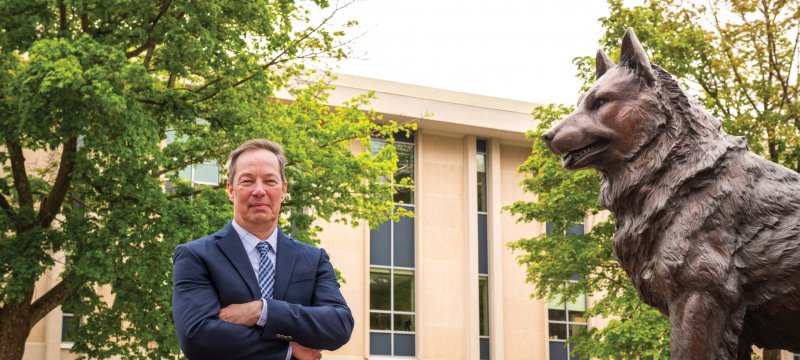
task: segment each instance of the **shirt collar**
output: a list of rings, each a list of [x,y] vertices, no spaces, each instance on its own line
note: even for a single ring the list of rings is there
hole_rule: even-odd
[[[240,238],[245,249],[246,253],[250,253],[258,244],[261,240],[254,235],[249,232],[238,224],[234,219],[232,222],[233,226]],[[272,247],[272,251],[277,255],[277,236],[278,232],[277,227],[268,237],[265,241]]]

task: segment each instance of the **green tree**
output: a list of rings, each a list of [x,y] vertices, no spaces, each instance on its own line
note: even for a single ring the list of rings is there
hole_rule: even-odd
[[[633,27],[652,61],[673,74],[721,121],[728,133],[747,137],[751,150],[775,162],[800,171],[800,124],[798,114],[796,59],[800,37],[800,15],[797,2],[774,0],[715,0],[707,2],[690,2],[678,0],[645,0],[642,6],[627,7],[622,0],[609,0],[610,15],[600,19],[605,31],[600,40],[601,47],[613,58],[619,58],[619,42],[627,27]],[[642,303],[610,253],[614,227],[610,222],[598,225],[586,236],[559,235],[520,240],[511,246],[521,251],[520,263],[527,265],[528,280],[536,284],[538,297],[564,293],[569,296],[584,292],[602,295],[589,314],[614,317],[609,326],[577,337],[572,343],[577,354],[587,358],[669,357],[668,325],[666,318]],[[539,196],[535,202],[514,204],[510,209],[522,221],[554,222],[559,233],[571,223],[582,222],[585,214],[598,211],[596,202],[598,181],[593,171],[572,173],[560,170],[558,160],[537,139],[552,123],[569,113],[569,109],[555,105],[535,110],[534,117],[541,121],[537,130],[530,134],[535,140],[531,157],[519,170],[528,175],[523,187]],[[586,91],[594,81],[594,56],[574,59]],[[584,275],[579,282],[565,288],[564,282],[575,273]]]
[[[283,144],[288,154],[289,199],[284,206],[283,228],[302,241],[317,243],[315,220],[378,223],[399,215],[394,209],[391,185],[383,180],[395,173],[397,157],[391,145],[376,153],[350,151],[355,143],[369,150],[369,137],[410,130],[413,126],[378,120],[376,115],[358,109],[368,105],[369,96],[363,96],[335,109],[326,106],[328,86],[318,81],[290,91],[295,102],[275,101],[275,92],[307,73],[303,65],[318,58],[342,58],[343,27],[333,27],[333,16],[341,6],[330,7],[327,1],[186,1],[2,0],[0,6],[0,164],[0,351],[0,359],[21,359],[30,329],[58,305],[85,322],[76,330],[74,350],[95,359],[117,355],[127,358],[175,358],[179,351],[171,317],[172,249],[177,245],[217,230],[231,217],[231,207],[223,185],[194,186],[177,175],[181,170],[208,159],[223,165],[228,152],[248,138],[270,138]],[[57,262],[65,264],[55,287],[34,296],[34,283]],[[94,291],[98,285],[109,285],[114,298],[109,304]],[[30,163],[31,156],[48,159],[44,165]]]

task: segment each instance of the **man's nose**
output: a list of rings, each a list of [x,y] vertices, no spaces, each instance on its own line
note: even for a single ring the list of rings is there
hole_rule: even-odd
[[[263,184],[265,183],[258,181],[260,182],[256,182],[252,192],[252,195],[258,196],[262,196],[266,194],[266,184]]]

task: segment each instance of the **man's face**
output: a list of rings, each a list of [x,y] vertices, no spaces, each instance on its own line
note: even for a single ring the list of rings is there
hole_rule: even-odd
[[[236,166],[235,178],[227,184],[227,189],[234,208],[234,218],[237,223],[250,232],[256,234],[268,235],[274,230],[282,201],[286,193],[287,183],[281,179],[279,162],[275,154],[263,149],[247,150],[239,156]]]

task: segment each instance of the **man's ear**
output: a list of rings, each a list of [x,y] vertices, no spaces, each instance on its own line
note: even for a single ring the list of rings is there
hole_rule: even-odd
[[[233,202],[233,190],[232,185],[229,181],[226,185],[226,189],[228,193],[230,202]]]

